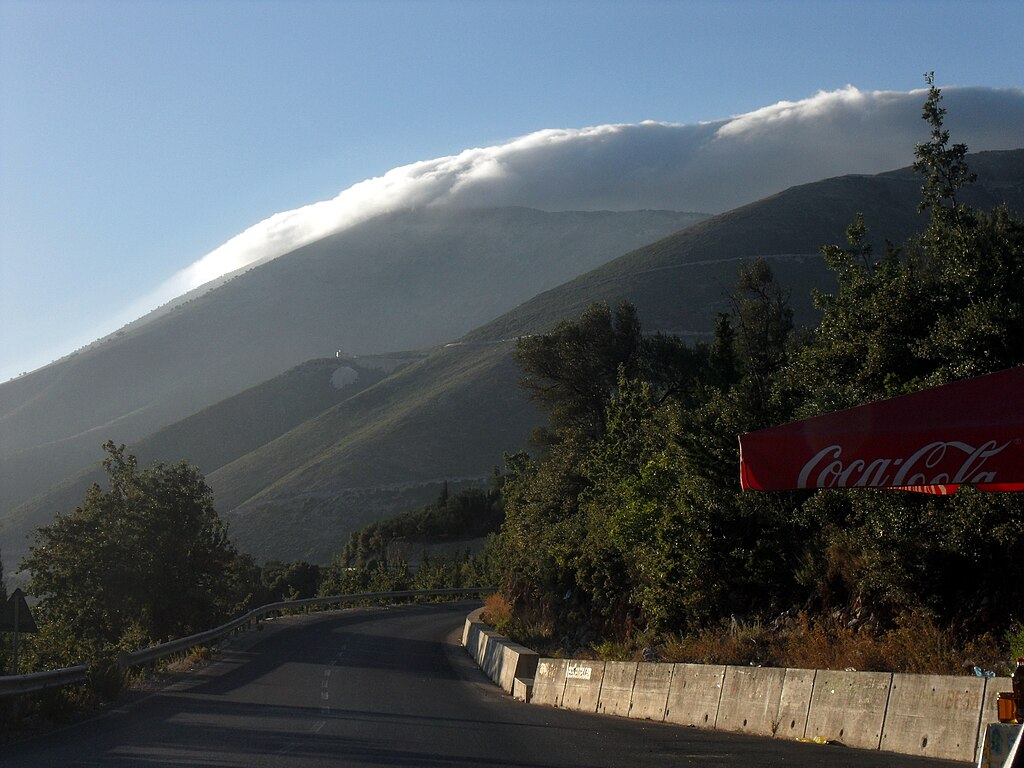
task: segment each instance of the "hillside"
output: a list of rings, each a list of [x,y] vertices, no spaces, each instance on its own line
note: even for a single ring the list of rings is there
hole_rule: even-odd
[[[820,247],[827,243],[845,244],[845,231],[858,212],[864,213],[869,239],[878,254],[884,252],[887,240],[898,243],[924,226],[927,214],[917,212],[921,180],[909,167],[882,174],[842,176],[799,186],[714,217],[608,263],[540,295],[466,335],[468,341],[490,340],[544,331],[560,319],[577,315],[592,301],[603,300],[613,304],[626,298],[636,304],[648,330],[672,333],[691,338],[706,335],[713,326],[714,314],[725,307],[724,296],[733,286],[740,261],[756,257],[768,257],[781,282],[790,287],[798,319],[811,317],[810,288],[828,286],[831,279],[820,257]],[[979,174],[978,182],[964,190],[963,199],[973,206],[986,210],[1002,204],[1024,211],[1024,150],[969,154],[969,166]]]
[[[207,408],[132,444],[131,449],[144,466],[156,461],[173,463],[185,458],[208,473],[252,451],[423,356],[417,352],[401,355],[319,359],[306,362],[276,377]],[[104,482],[106,475],[96,461],[90,467],[61,481],[39,499],[22,505],[6,519],[4,532],[11,541],[19,542],[35,528],[48,522],[53,510],[69,510],[79,504],[88,486]]]
[[[810,288],[830,289],[831,279],[818,254],[822,243],[843,241],[845,229],[858,211],[864,212],[870,235],[881,250],[885,238],[898,242],[924,225],[926,216],[916,211],[921,181],[908,169],[874,176],[847,176],[801,186],[719,216],[635,250],[534,298],[375,384],[352,394],[260,447],[208,472],[220,512],[228,518],[236,541],[259,557],[326,559],[338,551],[348,533],[371,520],[419,506],[435,498],[442,481],[483,480],[506,451],[521,448],[540,417],[516,386],[517,370],[511,357],[515,336],[545,331],[559,319],[577,316],[590,302],[630,300],[638,306],[646,331],[660,330],[699,339],[709,336],[717,312],[724,310],[741,261],[759,256],[768,258],[781,282],[791,287],[798,318],[811,319]],[[966,198],[975,205],[987,208],[1002,202],[1024,210],[1024,151],[973,154],[969,161],[980,177]],[[20,520],[45,515],[48,501],[45,496],[16,512]]]
[[[537,297],[379,385],[361,393],[259,451],[212,474],[210,478],[238,539],[263,556],[272,551],[284,556],[334,552],[336,545],[323,548],[312,534],[325,525],[338,539],[371,518],[412,508],[433,499],[443,478],[485,477],[504,451],[525,447],[529,430],[541,420],[515,384],[519,374],[511,358],[514,337],[548,330],[558,319],[575,316],[594,300],[635,302],[647,329],[708,338],[717,312],[724,310],[740,261],[757,256],[768,257],[781,281],[791,287],[799,318],[812,319],[810,288],[830,289],[832,279],[818,253],[823,242],[840,242],[856,211],[863,211],[880,249],[885,237],[898,242],[924,225],[925,216],[915,210],[921,182],[907,169],[877,176],[842,177],[799,187],[712,219],[624,256]],[[981,178],[969,197],[979,208],[1006,202],[1024,210],[1024,151],[971,156]],[[285,532],[303,545],[280,549]]]
[[[391,212],[249,270],[203,294],[164,310],[85,350],[0,388],[0,515],[96,462],[100,445],[108,439],[134,444],[159,430],[310,359],[334,355],[337,350],[362,355],[432,346],[453,339],[538,293],[640,245],[694,223],[701,215],[660,211],[551,213],[523,208],[468,210],[434,208]]]

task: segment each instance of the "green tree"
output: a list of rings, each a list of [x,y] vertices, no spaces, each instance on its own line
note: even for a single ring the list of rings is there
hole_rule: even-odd
[[[919,210],[930,210],[934,218],[945,224],[958,224],[962,211],[957,196],[963,186],[976,180],[976,174],[969,170],[966,160],[968,149],[964,143],[950,144],[950,133],[944,126],[946,110],[941,104],[941,90],[934,85],[934,71],[924,75],[930,90],[923,108],[923,118],[931,128],[931,140],[916,146],[913,169],[925,176]]]
[[[106,647],[161,641],[215,626],[235,604],[229,574],[236,553],[227,536],[227,529],[214,510],[212,492],[197,469],[183,462],[173,465],[157,464],[140,471],[136,458],[111,442],[106,442],[103,465],[110,481],[107,490],[95,485],[88,490],[81,506],[37,531],[36,542],[22,565],[30,574],[28,590],[39,598],[38,614],[53,634],[66,638],[61,654],[84,655]]]
[[[773,407],[774,377],[786,362],[789,336],[793,329],[793,313],[789,305],[789,292],[780,286],[767,262],[762,258],[741,265],[737,285],[732,298],[732,315],[736,329],[734,345],[740,379],[737,383],[738,393],[744,400],[744,409],[752,416],[756,426],[767,426],[778,418],[777,409]]]
[[[623,302],[613,313],[606,303],[598,302],[589,306],[577,320],[562,321],[550,333],[524,337],[518,341],[515,357],[523,373],[520,383],[547,413],[549,422],[547,436],[576,434],[586,441],[601,435],[605,429],[608,403],[616,392],[621,370],[629,380],[647,381],[656,400],[662,400],[679,393],[692,383],[696,354],[678,338],[662,334],[644,335],[636,308],[630,302]]]
[[[678,444],[677,485],[659,531],[658,547],[667,583],[676,587],[663,598],[667,619],[679,629],[707,626],[732,613],[765,613],[783,608],[793,599],[794,585],[791,573],[800,535],[790,519],[793,500],[786,495],[753,495],[740,493],[737,478],[739,457],[736,435],[790,419],[794,405],[783,376],[796,344],[788,292],[779,284],[766,260],[756,260],[741,266],[730,302],[731,312],[718,318],[701,396],[680,408],[674,437]]]
[[[601,630],[614,633],[628,627],[665,627],[678,586],[668,578],[659,536],[679,485],[677,444],[671,435],[676,423],[671,402],[657,403],[647,382],[629,381],[622,374],[616,393],[609,405],[606,432],[591,448],[582,468],[590,484],[580,499],[586,522],[586,533],[576,565],[576,583],[588,593],[595,618],[603,624]]]
[[[950,499],[886,491],[742,493],[738,490],[738,433],[1024,363],[1024,221],[1005,209],[978,212],[963,204],[959,190],[972,181],[964,145],[950,143],[939,92],[930,76],[924,116],[931,129],[930,140],[916,147],[917,169],[925,174],[921,207],[929,218],[924,232],[876,256],[867,244],[867,224],[859,214],[847,231],[847,244],[823,246],[823,257],[836,276],[836,291],[814,295],[822,318],[814,329],[794,329],[786,293],[763,261],[743,266],[729,313],[718,316],[712,344],[687,349],[668,337],[645,337],[629,304],[614,314],[601,304],[547,334],[522,341],[517,352],[527,388],[549,415],[541,453],[506,457],[505,524],[491,552],[503,570],[503,595],[518,609],[553,619],[559,634],[585,623],[603,635],[619,637],[644,627],[680,633],[717,624],[732,611],[773,619],[785,610],[815,610],[841,621],[885,630],[912,614],[944,622],[944,628],[1001,634],[1024,619],[1012,606],[1024,604],[1020,580],[1000,578],[1008,564],[1024,561],[1024,494],[991,495],[965,489]]]
[[[504,487],[505,521],[496,551],[505,568],[503,592],[513,605],[538,607],[565,626],[580,617],[604,631],[621,632],[621,627],[647,625],[656,601],[652,596],[663,586],[658,563],[650,557],[664,503],[661,494],[667,486],[666,429],[661,420],[674,402],[691,400],[706,363],[706,351],[687,348],[679,339],[661,334],[644,335],[635,307],[625,302],[613,313],[606,304],[592,304],[577,320],[561,322],[551,333],[522,339],[517,350],[525,387],[549,414],[538,457],[523,453],[507,456]]]
[[[616,385],[619,368],[623,366],[630,377],[636,377],[640,374],[642,341],[639,321],[634,306],[623,303],[614,314],[606,303],[595,303],[586,309],[578,320],[561,322],[550,333],[524,337],[517,343],[515,356],[523,372],[521,384],[548,413],[550,430],[556,433],[572,430],[592,439],[603,431],[607,402]]]
[[[797,355],[788,374],[790,385],[800,392],[802,416],[832,410],[1014,366],[1024,364],[1024,222],[1002,207],[990,213],[973,210],[960,200],[958,192],[975,178],[966,165],[966,145],[950,143],[939,93],[930,74],[924,117],[931,129],[930,140],[917,146],[915,168],[925,176],[919,208],[930,215],[926,229],[876,261],[865,258],[863,218],[848,231],[849,247],[826,246],[822,251],[837,277],[838,292],[815,297],[823,315],[812,342]],[[997,616],[986,608],[998,592],[1004,605],[1020,605],[1021,589],[998,578],[1002,563],[1020,561],[1024,538],[1020,522],[1024,497],[978,494],[966,489],[950,499],[889,492],[852,491],[814,494],[797,512],[811,530],[798,576],[813,603],[824,609],[846,606],[891,623],[907,611],[926,610],[952,624],[993,629]]]
[[[288,599],[301,599],[313,597],[318,594],[321,578],[321,568],[317,565],[302,561],[287,563],[279,561],[269,561],[263,567],[261,577],[263,592],[268,603]]]

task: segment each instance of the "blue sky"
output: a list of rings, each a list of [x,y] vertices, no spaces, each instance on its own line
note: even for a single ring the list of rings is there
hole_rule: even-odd
[[[1024,3],[991,1],[865,2],[569,2],[487,1],[138,0],[0,2],[0,381],[49,361],[112,329],[110,321],[177,272],[270,214],[331,198],[350,185],[401,165],[499,143],[537,130],[650,120],[686,123],[714,120],[852,84],[862,90],[909,90],[923,86],[923,72],[935,69],[940,86],[1024,87],[1020,32],[1024,27]]]

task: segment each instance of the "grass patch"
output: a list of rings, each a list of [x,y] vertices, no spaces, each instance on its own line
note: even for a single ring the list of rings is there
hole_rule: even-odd
[[[565,647],[553,642],[553,633],[539,620],[516,616],[504,599],[497,595],[489,597],[483,620],[493,624],[504,634],[549,656],[611,660],[679,662],[747,666],[961,675],[975,666],[1003,675],[1010,674],[1010,664],[1018,644],[1024,644],[1024,628],[1018,626],[1002,640],[988,635],[963,639],[954,632],[939,626],[926,612],[902,615],[893,628],[883,631],[863,626],[850,626],[836,618],[802,614],[778,619],[768,624],[757,621],[746,624],[730,621],[689,634],[670,636],[639,634],[627,639],[598,639],[582,647]]]

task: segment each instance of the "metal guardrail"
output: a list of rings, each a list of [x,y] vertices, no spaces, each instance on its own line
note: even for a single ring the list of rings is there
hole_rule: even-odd
[[[129,653],[122,653],[119,658],[119,666],[124,669],[151,663],[218,640],[245,625],[256,622],[270,615],[298,609],[321,608],[335,604],[419,597],[445,597],[463,595],[478,595],[495,591],[493,587],[474,587],[427,590],[412,590],[378,593],[362,593],[281,601],[258,607],[216,628]],[[83,682],[87,673],[87,665],[81,664],[73,667],[11,676],[0,676],[0,698],[41,691],[50,688]]]
[[[7,676],[0,676],[0,698],[42,691],[48,689],[82,682],[86,679],[87,669],[85,663],[72,667],[33,673]]]

